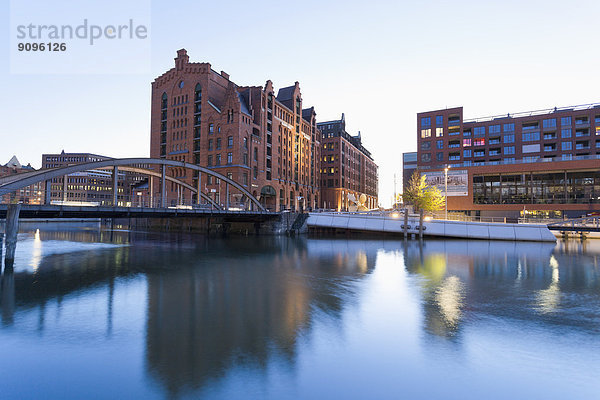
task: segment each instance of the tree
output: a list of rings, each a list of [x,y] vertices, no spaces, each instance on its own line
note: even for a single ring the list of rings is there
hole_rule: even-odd
[[[421,175],[416,170],[411,177],[405,191],[404,191],[403,196],[404,202],[414,206],[415,210],[422,209],[426,211],[435,211],[444,207],[445,199],[440,190],[435,187],[430,187],[426,182],[426,175]]]

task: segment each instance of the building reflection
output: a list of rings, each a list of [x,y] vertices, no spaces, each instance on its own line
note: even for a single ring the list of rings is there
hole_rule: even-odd
[[[200,268],[180,269],[176,271],[159,271],[148,274],[147,362],[149,373],[165,387],[170,396],[175,397],[183,391],[200,389],[208,380],[218,378],[233,365],[249,363],[255,366],[265,367],[270,357],[275,355],[293,363],[298,338],[309,329],[317,311],[327,313],[328,318],[338,319],[345,301],[352,293],[347,284],[349,279],[361,277],[372,269],[375,263],[375,252],[365,251],[364,246],[355,246],[344,241],[335,241],[299,240],[294,241],[273,239],[261,244],[255,242],[251,249],[235,248],[235,252],[243,255],[226,260],[227,266],[208,262]]]
[[[43,335],[51,302],[61,304],[66,297],[106,288],[106,337],[112,335],[115,283],[119,279],[145,274],[147,283],[146,365],[149,375],[171,395],[204,387],[208,379],[217,377],[231,366],[246,362],[265,367],[269,357],[274,355],[294,366],[297,342],[302,334],[309,331],[314,320],[325,315],[328,321],[339,321],[346,302],[356,298],[356,286],[351,284],[373,271],[380,242],[293,239],[272,237],[216,240],[197,235],[118,232],[80,231],[31,231],[31,253],[11,270],[5,270],[1,277],[0,293],[2,326],[12,326],[18,313],[37,313],[37,329]],[[87,250],[48,253],[48,247],[77,246],[82,243],[110,243],[124,245],[109,247],[81,247]]]
[[[600,270],[597,266],[597,253],[582,251],[564,252],[563,244],[469,241],[426,241],[421,245],[412,241],[405,246],[405,268],[420,279],[425,331],[436,336],[454,339],[460,336],[461,328],[465,321],[466,310],[471,316],[480,313],[503,318],[527,320],[541,320],[545,323],[560,324],[568,323],[587,329],[594,329],[593,323],[569,308],[570,295],[580,295],[583,290],[600,290]],[[581,247],[572,242],[572,247]]]

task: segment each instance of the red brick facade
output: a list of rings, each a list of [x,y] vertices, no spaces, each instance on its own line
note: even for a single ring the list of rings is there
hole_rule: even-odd
[[[151,157],[183,161],[210,168],[240,183],[270,210],[316,208],[320,199],[319,177],[320,137],[316,124],[316,114],[313,108],[303,109],[299,84],[281,89],[276,94],[271,80],[263,86],[238,86],[230,80],[227,73],[213,71],[209,63],[190,63],[186,50],[178,50],[174,67],[152,82],[151,129]],[[225,184],[202,175],[201,190],[216,201],[225,205]],[[195,202],[195,194],[168,184],[167,189],[168,204]],[[172,168],[168,173],[197,188],[197,175],[189,170]],[[229,193],[229,205],[245,207],[249,201],[231,187]],[[158,185],[153,188],[154,196],[160,196]]]
[[[342,211],[347,211],[353,202],[358,200],[363,193],[367,197],[364,206],[371,210],[378,206],[378,168],[371,156],[370,152],[362,146],[360,133],[356,136],[349,135],[345,129],[345,118],[343,113],[342,118],[338,120],[318,123],[318,127],[322,133],[321,181],[322,195],[322,207]]]
[[[577,217],[588,214],[600,212],[600,104],[585,105],[496,116],[463,121],[463,107],[421,113],[417,114],[417,168],[422,174],[431,171],[442,171],[447,164],[451,169],[468,170],[468,196],[448,196],[448,210],[483,216],[510,216]],[[415,166],[405,165],[405,173]]]

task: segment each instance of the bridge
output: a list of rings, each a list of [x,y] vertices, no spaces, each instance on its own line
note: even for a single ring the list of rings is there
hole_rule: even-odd
[[[226,176],[208,168],[180,161],[150,158],[125,158],[121,159],[110,159],[22,173],[0,178],[0,197],[39,183],[45,183],[45,191],[43,204],[18,204],[0,205],[0,219],[6,219],[6,264],[13,264],[19,219],[91,218],[132,219],[136,224],[140,221],[152,221],[160,228],[179,225],[190,230],[199,229],[205,232],[211,232],[212,227],[226,233],[234,223],[241,231],[258,233],[262,228],[272,232],[288,230],[293,224],[297,215],[290,213],[278,213],[270,211],[243,185]],[[106,170],[110,171],[112,182],[112,191],[107,205],[98,203],[65,201],[66,195],[60,200],[52,199],[52,183],[57,184],[62,177],[63,193],[67,192],[68,177],[88,171],[95,172],[104,171],[103,175],[108,177]],[[135,201],[119,203],[119,180],[125,177],[124,172],[148,176],[148,203]],[[219,194],[219,201],[211,197],[202,190],[202,182],[207,178],[215,179],[219,186],[219,193],[225,185],[225,199]],[[193,186],[173,175],[182,175],[181,170],[193,170]],[[167,194],[167,184],[171,184],[178,188],[176,200]],[[188,202],[181,194],[186,190],[191,194]],[[238,198],[238,202],[231,202],[230,190]],[[170,173],[169,169],[175,169],[176,173]]]
[[[70,165],[65,167],[45,169],[12,175],[0,178],[0,196],[4,195],[40,182],[45,182],[45,204],[49,206],[52,202],[51,196],[51,184],[53,179],[63,178],[63,193],[67,192],[67,175],[89,171],[110,169],[112,173],[112,204],[115,208],[118,204],[118,193],[119,171],[135,173],[149,176],[149,183],[150,207],[167,208],[167,182],[171,182],[179,188],[188,189],[196,198],[194,205],[201,206],[203,202],[213,208],[231,211],[230,194],[230,187],[236,190],[242,195],[243,207],[251,211],[267,211],[261,202],[242,185],[212,169],[181,161],[150,158],[125,158],[123,159],[109,159],[93,162]],[[203,175],[217,179],[225,184],[225,205],[220,205],[202,191]],[[194,171],[196,183],[195,187],[167,173],[167,168],[179,168]],[[159,179],[160,194],[155,199],[153,178]],[[178,195],[177,206],[185,203]],[[150,166],[158,167],[160,172],[150,169]],[[235,212],[241,208],[237,205]]]
[[[600,232],[600,216],[592,216],[588,217],[585,217],[565,220],[548,224],[548,229],[561,232],[566,233],[572,232],[581,234],[593,232]]]

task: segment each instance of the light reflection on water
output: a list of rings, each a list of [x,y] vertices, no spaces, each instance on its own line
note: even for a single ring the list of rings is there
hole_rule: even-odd
[[[87,397],[188,398],[482,398],[593,398],[599,389],[600,351],[600,242],[538,243],[443,241],[408,242],[385,240],[339,240],[273,237],[216,239],[193,235],[76,230],[21,233],[14,270],[4,272],[1,283],[0,368],[4,376],[0,388],[3,398],[78,398]],[[26,382],[31,370],[45,371],[35,376],[35,386]]]

